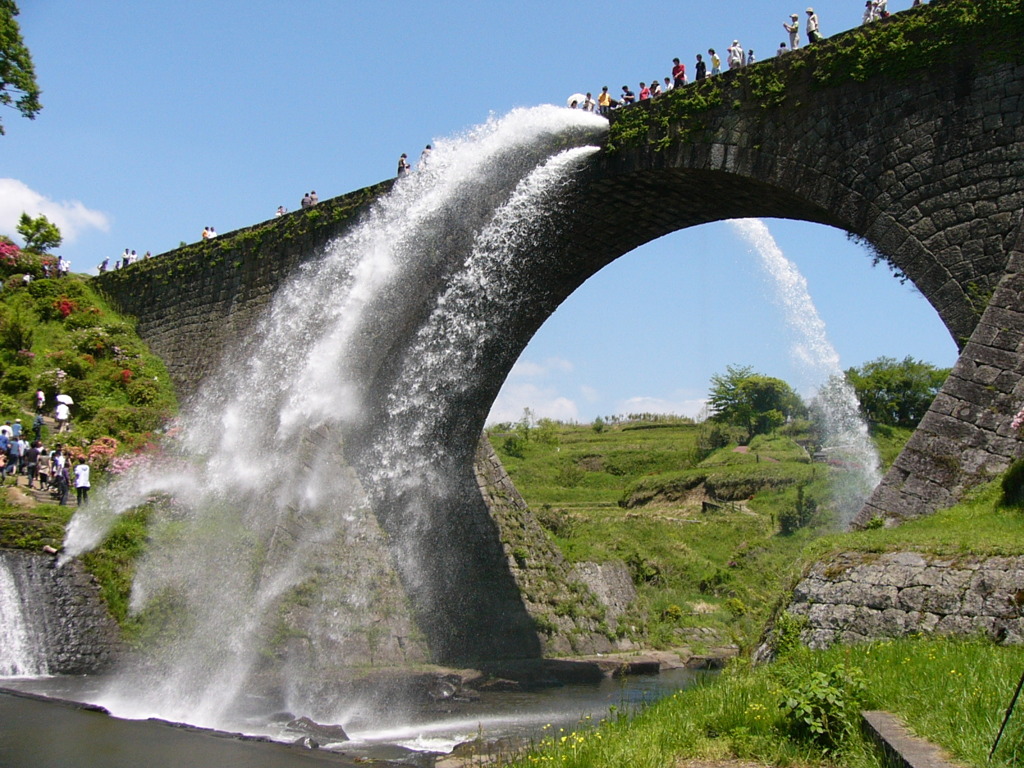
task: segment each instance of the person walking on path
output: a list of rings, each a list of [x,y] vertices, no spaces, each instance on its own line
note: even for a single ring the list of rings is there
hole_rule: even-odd
[[[58,504],[61,506],[66,506],[69,493],[70,481],[69,471],[66,463],[62,463],[56,475],[57,494],[59,499]]]
[[[25,457],[26,465],[26,473],[28,478],[27,487],[31,489],[38,473],[38,466],[41,448],[41,443],[37,440],[31,446]]]
[[[75,482],[77,497],[77,505],[82,506],[88,502],[88,493],[90,489],[90,468],[86,461],[85,457],[80,457],[74,470]]]
[[[59,402],[55,411],[55,417],[58,425],[57,434],[63,433],[68,430],[69,426],[70,410],[69,406],[63,402]]]

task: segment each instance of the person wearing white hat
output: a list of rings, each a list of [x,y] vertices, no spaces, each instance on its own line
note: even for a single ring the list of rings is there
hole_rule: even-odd
[[[794,50],[798,49],[800,44],[799,31],[799,18],[797,14],[792,14],[790,18],[792,22],[788,24],[784,22],[783,27],[789,34],[790,46],[790,50]]]
[[[807,35],[809,43],[818,43],[822,38],[819,29],[819,23],[818,18],[812,7],[808,7],[806,10],[807,16]]]

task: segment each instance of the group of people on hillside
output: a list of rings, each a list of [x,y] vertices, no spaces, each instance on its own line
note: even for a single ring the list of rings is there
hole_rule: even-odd
[[[76,491],[78,505],[87,504],[90,487],[90,468],[84,456],[79,457],[73,467],[71,458],[59,442],[51,452],[45,448],[40,438],[41,423],[35,430],[35,439],[30,442],[22,429],[21,420],[17,418],[13,424],[9,421],[0,427],[0,485],[13,476],[13,484],[18,485],[18,476],[26,476],[28,489],[37,487],[42,490],[49,490],[60,505],[66,505],[73,482]]]
[[[684,86],[689,82],[685,65],[675,57],[670,75],[660,79],[656,77],[649,83],[640,81],[638,93],[629,86],[624,84],[616,99],[609,91],[608,86],[604,86],[595,100],[590,91],[582,98],[570,99],[569,107],[607,115],[614,109],[654,98],[673,89]],[[693,81],[698,82],[722,72],[722,59],[714,48],[708,48],[706,62],[701,54],[696,55],[693,72]],[[730,70],[753,64],[757,60],[753,49],[745,50],[737,39],[726,49],[726,62]],[[776,56],[801,47],[800,18],[795,12],[782,26],[788,35],[788,44],[784,41],[779,44]],[[806,12],[806,34],[808,42],[812,44],[823,40],[818,17],[813,7],[807,7]],[[887,0],[867,0],[863,23],[888,17]],[[913,7],[921,6],[924,0],[913,0]],[[399,175],[402,175],[401,160]]]
[[[54,262],[44,261],[42,265],[43,278],[50,278],[65,277],[70,274],[71,262],[63,257],[58,255]]]

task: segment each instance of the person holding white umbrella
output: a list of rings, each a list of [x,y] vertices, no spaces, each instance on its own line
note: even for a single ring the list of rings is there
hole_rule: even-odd
[[[73,404],[73,399],[68,395],[57,395],[57,404],[55,412],[55,416],[58,426],[57,430],[58,434],[65,432],[69,429],[70,412],[70,405]]]

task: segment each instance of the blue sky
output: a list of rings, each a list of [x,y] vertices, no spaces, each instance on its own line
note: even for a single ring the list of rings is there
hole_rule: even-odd
[[[426,142],[463,131],[513,107],[564,102],[568,94],[666,76],[676,55],[690,66],[697,52],[724,50],[735,37],[765,59],[785,37],[781,22],[807,5],[760,0],[660,5],[623,0],[499,3],[336,0],[164,2],[36,0],[22,3],[21,30],[34,58],[44,109],[34,122],[4,109],[5,136],[0,138],[0,232],[12,236],[20,212],[44,213],[61,226],[67,240],[61,250],[75,271],[90,272],[106,256],[116,258],[125,247],[158,253],[197,239],[206,225],[222,233],[271,217],[278,204],[294,209],[304,192],[315,188],[322,200],[390,177],[401,151],[415,158]],[[492,414],[495,419],[517,418],[527,406],[540,416],[587,421],[596,416],[640,410],[696,413],[712,374],[739,363],[794,382],[801,377],[789,354],[790,335],[757,260],[728,224],[721,222],[671,235],[628,254],[590,280],[541,329],[510,376]],[[955,346],[930,305],[909,286],[902,286],[841,232],[800,222],[772,221],[768,225],[782,249],[803,273],[845,367],[881,356],[914,356],[945,367],[955,362]],[[814,3],[826,35],[857,25],[864,5],[855,0]],[[890,10],[903,10],[912,0],[892,0]]]

